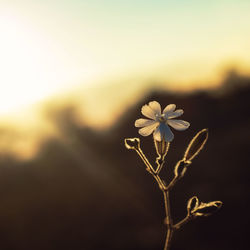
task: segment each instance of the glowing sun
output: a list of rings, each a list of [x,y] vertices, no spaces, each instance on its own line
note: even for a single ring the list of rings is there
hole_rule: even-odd
[[[13,111],[18,107],[27,105],[42,99],[47,96],[70,86],[69,84],[76,80],[79,75],[80,71],[76,72],[71,60],[67,57],[68,55],[63,53],[62,47],[47,34],[36,27],[32,26],[32,23],[24,20],[14,15],[6,15],[0,15],[0,32],[1,36],[0,43],[0,114],[7,113]]]

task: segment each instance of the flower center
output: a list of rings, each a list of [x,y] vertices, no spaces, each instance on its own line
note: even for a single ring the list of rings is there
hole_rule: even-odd
[[[164,114],[158,115],[157,113],[156,117],[157,121],[159,121],[161,123],[165,123],[166,120]]]

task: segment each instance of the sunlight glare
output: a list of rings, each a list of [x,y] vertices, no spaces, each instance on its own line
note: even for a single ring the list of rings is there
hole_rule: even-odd
[[[0,45],[0,114],[5,114],[17,108],[31,104],[48,96],[71,86],[72,82],[77,83],[79,79],[83,80],[82,75],[87,78],[90,74],[87,67],[82,69],[72,64],[70,60],[64,52],[62,48],[50,39],[48,35],[43,34],[17,16],[5,13],[4,15],[0,15],[0,35],[1,33]]]

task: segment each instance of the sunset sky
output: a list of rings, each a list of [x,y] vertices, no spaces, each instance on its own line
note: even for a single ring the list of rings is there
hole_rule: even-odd
[[[99,105],[103,105],[104,113],[121,100],[126,101],[128,97],[138,94],[149,82],[158,81],[167,82],[166,87],[181,89],[191,89],[197,87],[197,81],[203,87],[211,83],[210,79],[216,80],[224,69],[235,66],[248,73],[250,64],[250,14],[250,0],[215,0],[205,1],[191,0],[187,1],[149,0],[90,0],[0,0],[0,7],[0,108],[0,115],[7,115],[21,107],[25,107],[36,102],[61,93],[81,91],[89,107],[89,113]],[[189,84],[196,81],[196,85]]]

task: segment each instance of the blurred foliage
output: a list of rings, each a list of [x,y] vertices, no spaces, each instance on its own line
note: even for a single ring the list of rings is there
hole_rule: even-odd
[[[168,181],[173,175],[173,167],[185,150],[188,143],[195,133],[204,128],[209,128],[209,137],[204,149],[193,163],[185,177],[172,191],[171,201],[173,209],[172,213],[175,221],[183,218],[186,213],[186,201],[195,194],[203,201],[222,200],[224,205],[219,212],[208,218],[202,218],[184,226],[173,241],[173,250],[243,249],[248,240],[248,229],[250,202],[248,198],[250,169],[249,158],[250,134],[249,130],[250,124],[249,110],[250,98],[250,78],[239,76],[234,72],[230,72],[221,87],[207,92],[201,91],[185,94],[154,91],[138,102],[137,106],[131,107],[121,116],[113,127],[105,131],[96,131],[78,124],[74,106],[59,110],[50,110],[47,115],[57,126],[62,136],[58,139],[53,137],[44,141],[37,155],[29,161],[22,161],[9,154],[0,153],[0,236],[1,248],[7,250],[35,250],[122,249],[145,249],[152,250],[161,249],[164,238],[164,210],[160,201],[161,193],[151,179],[137,155],[124,147],[124,138],[138,136],[134,121],[140,117],[140,107],[151,100],[158,100],[163,106],[173,102],[185,111],[183,118],[191,123],[191,127],[186,131],[181,133],[175,130],[175,139],[171,144],[166,160],[166,169],[161,170]],[[156,155],[154,151],[153,140],[148,137],[141,140],[142,148],[152,162]]]

